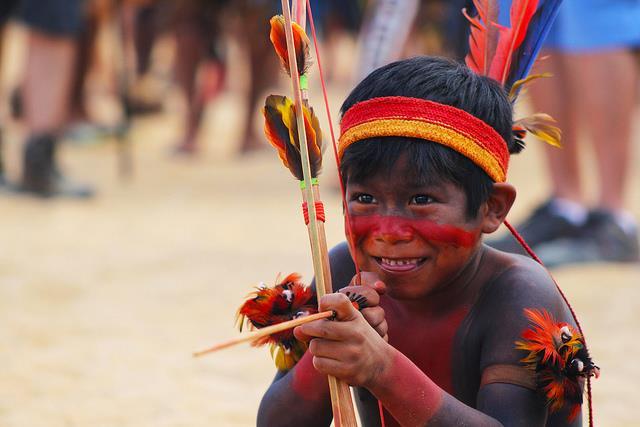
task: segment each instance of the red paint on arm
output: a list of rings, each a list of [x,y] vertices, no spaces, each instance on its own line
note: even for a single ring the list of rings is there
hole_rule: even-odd
[[[357,243],[368,236],[374,237],[379,236],[386,236],[391,239],[395,238],[399,240],[406,239],[416,234],[427,241],[435,241],[461,247],[472,247],[476,240],[474,234],[461,228],[446,224],[440,224],[432,221],[421,219],[416,219],[398,216],[367,215],[369,216],[351,216],[351,225],[354,237]]]
[[[440,409],[445,392],[405,356],[400,351],[395,351],[393,360],[389,367],[378,381],[379,387],[372,387],[371,391],[382,403],[394,420],[387,419],[386,425],[391,426],[395,420],[401,425],[425,425]]]
[[[313,365],[313,356],[307,351],[300,361],[296,365],[293,372],[293,377],[291,385],[294,391],[306,400],[317,401],[323,399],[329,399],[329,393],[327,377],[316,370]]]

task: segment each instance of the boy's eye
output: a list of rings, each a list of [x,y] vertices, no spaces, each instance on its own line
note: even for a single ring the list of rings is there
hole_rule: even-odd
[[[361,193],[356,195],[355,198],[359,203],[366,204],[371,204],[375,202],[375,198],[372,195],[368,194]]]
[[[427,195],[416,195],[412,197],[411,202],[412,204],[423,205],[431,203],[432,203],[436,200],[432,197]]]

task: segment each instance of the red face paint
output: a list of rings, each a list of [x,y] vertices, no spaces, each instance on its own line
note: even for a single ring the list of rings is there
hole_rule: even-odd
[[[392,243],[396,241],[410,240],[417,235],[426,241],[433,241],[450,245],[467,248],[474,245],[476,238],[474,234],[461,228],[446,224],[439,224],[429,220],[421,219],[415,219],[397,216],[366,215],[368,216],[351,216],[351,226],[356,244],[368,237],[375,238],[383,238]]]

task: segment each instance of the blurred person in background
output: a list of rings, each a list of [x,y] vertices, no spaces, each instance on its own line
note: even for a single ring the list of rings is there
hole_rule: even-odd
[[[278,63],[272,53],[267,35],[269,30],[268,19],[277,9],[278,3],[272,0],[244,0],[232,1],[187,0],[180,2],[164,1],[164,13],[169,12],[176,40],[175,78],[187,101],[182,135],[175,148],[175,153],[191,155],[196,154],[198,150],[197,138],[206,104],[218,95],[224,83],[226,71],[225,42],[228,37],[234,37],[246,54],[250,77],[248,83],[242,134],[238,150],[241,155],[265,147],[262,133],[257,134],[254,120],[256,108],[260,106],[264,92],[276,83]]]
[[[546,145],[545,152],[551,183],[551,195],[517,229],[548,266],[575,263],[603,261],[633,262],[639,259],[637,222],[626,209],[624,197],[629,181],[631,154],[632,118],[637,97],[638,65],[633,49],[640,45],[640,2],[632,0],[565,0],[560,8],[558,17],[547,40],[547,59],[540,62],[538,72],[551,72],[553,77],[540,80],[531,85],[532,102],[538,111],[545,111],[555,118],[563,132],[561,150]],[[599,192],[595,203],[589,204],[580,172],[580,154],[587,149],[586,138],[590,139],[596,162],[596,181]],[[523,252],[518,243],[509,235],[497,241],[489,242],[493,247],[510,252]]]
[[[228,1],[185,0],[180,2],[169,1],[163,4],[172,21],[176,42],[175,78],[187,101],[182,136],[175,148],[176,153],[183,154],[194,154],[197,150],[197,137],[206,103],[214,98],[219,92],[223,84],[225,65],[223,54],[222,42],[221,15]]]
[[[5,26],[19,0],[3,0],[0,4],[0,74],[2,70],[3,50],[5,40],[4,36],[5,30]],[[5,183],[4,157],[3,146],[3,142],[4,128],[3,124],[4,118],[0,111],[0,187],[4,187]]]
[[[93,194],[92,188],[82,185],[76,184],[64,178],[56,161],[56,153],[60,133],[68,118],[77,50],[77,38],[83,26],[83,10],[84,2],[80,0],[21,0],[18,9],[19,18],[27,28],[27,59],[22,86],[22,99],[24,119],[28,136],[24,145],[22,177],[20,190],[42,197],[55,196],[88,197]]]

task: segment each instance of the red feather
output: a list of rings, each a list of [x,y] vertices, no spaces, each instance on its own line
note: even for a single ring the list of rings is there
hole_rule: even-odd
[[[498,1],[492,0],[474,0],[474,5],[479,15],[474,18],[470,17],[464,8],[463,13],[469,21],[471,25],[471,32],[469,42],[470,51],[466,58],[467,65],[475,72],[482,75],[487,75],[489,71],[489,66],[496,49],[499,33],[496,25],[499,9]]]
[[[512,62],[512,57],[524,40],[528,26],[537,9],[539,0],[513,0],[510,12],[510,27],[506,27],[497,23],[497,19],[499,8],[497,0],[474,0],[474,5],[478,13],[477,17],[470,17],[464,9],[463,12],[471,24],[471,32],[469,41],[470,51],[466,58],[467,65],[478,74],[485,75],[494,79],[504,84]]]
[[[529,24],[536,11],[539,0],[513,0],[510,16],[510,29],[502,30],[490,72],[490,76],[497,80],[504,85],[509,72],[513,56],[522,43],[526,34]]]

